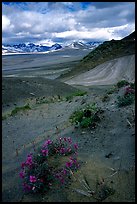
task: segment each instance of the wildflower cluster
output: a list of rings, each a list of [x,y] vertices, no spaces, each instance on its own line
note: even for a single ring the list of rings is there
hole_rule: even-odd
[[[125,91],[124,95],[133,94],[135,93],[135,90],[129,86],[127,86],[125,87]]]
[[[19,173],[20,177],[23,181],[23,187],[25,191],[30,192],[36,193],[41,192],[39,193],[45,192],[51,188],[53,188],[54,184],[56,184],[63,185],[67,183],[67,179],[72,175],[73,171],[75,171],[79,168],[79,164],[77,160],[78,153],[77,152],[78,148],[78,144],[76,143],[72,143],[72,139],[69,137],[59,137],[55,142],[49,139],[45,141],[43,145],[38,151],[33,154],[32,153],[28,155],[26,161],[21,164],[21,172]],[[62,157],[64,157],[63,162],[63,164],[61,160]]]
[[[127,86],[125,86],[124,89],[124,95],[120,97],[119,95],[118,99],[118,103],[117,101],[118,107],[120,107],[129,105],[133,103],[135,99],[135,89],[133,88],[129,85]]]

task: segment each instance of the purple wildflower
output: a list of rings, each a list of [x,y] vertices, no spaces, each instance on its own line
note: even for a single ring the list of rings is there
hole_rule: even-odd
[[[43,154],[43,156],[48,156],[48,149],[44,150],[41,150]]]
[[[68,141],[71,145],[72,141],[72,140],[69,136],[68,138]]]
[[[130,86],[126,86],[125,89],[125,95],[132,93],[136,92],[134,90],[134,88],[133,90]]]
[[[36,177],[34,176],[30,176],[30,182],[35,183],[36,181]]]
[[[25,174],[24,172],[20,172],[19,174],[20,178],[24,178]]]
[[[66,162],[66,167],[70,167],[69,168],[71,167],[73,162],[71,160],[70,162]]]
[[[78,144],[76,143],[75,142],[74,147],[77,151],[78,147]]]
[[[64,139],[65,143],[67,140],[67,138],[65,136]]]
[[[52,142],[49,138],[48,140],[46,140],[43,146],[44,147],[48,146],[48,145],[52,144]]]
[[[67,148],[67,152],[71,152],[71,148],[69,148],[71,147]]]
[[[65,169],[63,169],[63,174],[66,175],[67,174],[67,170]]]
[[[29,154],[25,163],[27,165],[31,167],[33,163],[32,158],[31,154],[30,156]]]
[[[31,186],[25,183],[23,183],[24,190],[27,191],[29,191],[33,188]]]
[[[22,162],[21,167],[22,168],[24,168],[26,166],[25,162]]]
[[[60,148],[60,152],[61,154],[65,154],[66,151],[65,148]]]

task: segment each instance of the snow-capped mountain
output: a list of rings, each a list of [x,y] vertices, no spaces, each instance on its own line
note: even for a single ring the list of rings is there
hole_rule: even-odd
[[[66,48],[81,49],[93,49],[97,47],[97,46],[101,44],[101,42],[88,42],[84,43],[79,41],[80,42],[74,42],[66,46]]]
[[[50,47],[41,45],[36,45],[33,43],[27,43],[29,44],[21,43],[23,44],[11,45],[3,45],[2,48],[2,52],[3,54],[8,53],[32,53],[43,52],[57,50],[62,48],[62,46],[58,44],[55,44]]]
[[[2,45],[2,54],[8,54],[12,53],[10,54],[21,53],[19,54],[24,53],[34,53],[47,52],[54,51],[58,50],[71,48],[72,49],[93,49],[97,47],[97,46],[101,44],[100,42],[89,42],[85,43],[78,41],[80,42],[72,42],[72,43],[68,45],[64,45],[64,46],[57,43],[52,45],[52,46],[38,45],[37,45],[33,43],[26,43],[25,45],[25,43],[13,45]]]

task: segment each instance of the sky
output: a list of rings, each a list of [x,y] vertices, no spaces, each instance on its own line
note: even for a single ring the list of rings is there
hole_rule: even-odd
[[[135,29],[135,2],[2,2],[2,43],[7,44],[32,43],[45,45],[50,46],[55,43],[65,44],[75,41],[89,42],[94,41],[104,41],[114,39],[119,40],[133,32]]]

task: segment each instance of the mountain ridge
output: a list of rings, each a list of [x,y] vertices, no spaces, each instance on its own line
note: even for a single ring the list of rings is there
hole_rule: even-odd
[[[38,45],[37,45],[33,43],[26,43],[28,44],[23,43],[12,45],[6,44],[8,45],[2,45],[2,54],[15,53],[15,54],[18,53],[35,53],[50,52],[58,50],[67,49],[93,49],[100,45],[103,42],[88,42],[84,43],[77,41],[79,42],[73,42],[67,45],[61,45],[57,43],[53,44],[52,46]]]

